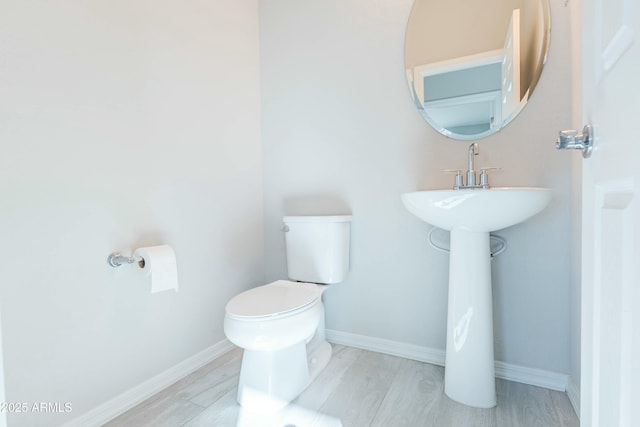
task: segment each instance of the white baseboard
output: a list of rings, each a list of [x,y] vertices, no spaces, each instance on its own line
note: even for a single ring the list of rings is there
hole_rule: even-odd
[[[63,427],[98,427],[130,409],[198,369],[214,360],[235,347],[232,343],[225,339],[181,362],[174,366],[108,401],[63,425]]]
[[[532,368],[496,361],[495,364],[496,377],[507,380],[563,392],[567,391],[568,375],[551,371],[536,368]]]
[[[441,350],[378,338],[371,337],[334,330],[326,330],[327,340],[334,343],[382,353],[433,364],[443,366],[445,361],[445,352]],[[524,367],[503,362],[495,361],[496,377],[507,380],[559,391],[567,391],[568,375],[540,369]]]
[[[445,360],[445,352],[440,350],[378,338],[327,329],[326,332],[327,340],[333,343],[396,356],[427,363],[444,366]]]
[[[580,418],[580,387],[576,383],[573,378],[569,377],[568,385],[567,390],[567,394],[574,410],[578,418]]]

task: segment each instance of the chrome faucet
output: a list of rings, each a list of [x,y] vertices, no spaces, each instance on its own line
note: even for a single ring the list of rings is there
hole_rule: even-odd
[[[466,172],[466,185],[463,181],[463,177],[460,170],[447,170],[447,172],[452,172],[456,173],[455,178],[455,182],[453,188],[454,190],[465,189],[486,189],[490,188],[488,181],[488,176],[487,172],[490,170],[499,169],[494,167],[485,167],[481,168],[480,181],[478,184],[475,168],[475,158],[473,157],[479,155],[479,149],[478,144],[474,142],[469,146],[468,153],[468,169]]]
[[[466,173],[467,180],[466,187],[476,187],[476,176],[474,168],[474,156],[478,156],[479,152],[478,144],[475,142],[469,146],[468,153],[468,169]]]

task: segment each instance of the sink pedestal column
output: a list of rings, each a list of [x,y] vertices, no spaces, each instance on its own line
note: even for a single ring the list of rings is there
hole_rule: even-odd
[[[470,406],[482,408],[490,408],[496,405],[492,302],[490,243],[488,232],[477,232],[455,229],[451,231],[447,331],[445,374],[445,392],[451,399]]]

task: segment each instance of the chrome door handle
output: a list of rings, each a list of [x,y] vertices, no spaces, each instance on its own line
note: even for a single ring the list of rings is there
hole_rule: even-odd
[[[580,134],[577,130],[568,130],[560,131],[558,139],[556,143],[556,148],[560,150],[563,149],[575,149],[582,150],[583,158],[589,158],[592,152],[594,136],[593,131],[593,126],[587,123]]]

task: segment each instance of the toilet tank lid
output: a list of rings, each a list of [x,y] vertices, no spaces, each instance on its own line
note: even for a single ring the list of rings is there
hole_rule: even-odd
[[[317,222],[321,223],[332,222],[352,222],[352,215],[327,215],[323,216],[319,215],[314,216],[286,216],[282,219],[284,223],[302,222]]]

